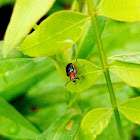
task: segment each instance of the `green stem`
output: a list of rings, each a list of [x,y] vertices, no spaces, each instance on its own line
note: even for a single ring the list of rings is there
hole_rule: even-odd
[[[94,32],[95,30],[97,44],[100,56],[100,61],[101,59],[102,66],[104,70],[104,73],[108,88],[108,89],[110,96],[111,101],[113,110],[114,110],[114,114],[115,116],[118,129],[120,137],[123,140],[124,138],[124,136],[122,127],[120,118],[117,106],[116,98],[115,96],[113,87],[111,81],[109,72],[108,68],[107,61],[103,47],[102,41],[100,36],[98,26],[96,17],[95,10],[93,2],[93,0],[87,0],[88,12],[91,17],[91,21],[94,28]]]

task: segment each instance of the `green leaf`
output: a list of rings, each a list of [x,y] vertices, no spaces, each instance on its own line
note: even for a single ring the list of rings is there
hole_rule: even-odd
[[[13,75],[11,74],[16,73],[18,77],[18,71],[22,72],[22,70],[26,69],[31,63],[35,61],[35,59],[31,58],[16,58],[14,59],[9,59],[1,61],[0,62],[0,77],[3,77],[3,75],[6,82],[6,78],[8,82],[11,82],[7,78],[9,74]]]
[[[101,134],[97,136],[96,140],[120,140],[120,135],[119,137],[118,131],[116,131],[117,129],[115,116],[113,114],[106,129],[104,129],[104,130]],[[123,124],[124,140],[131,140],[131,136],[133,135],[132,129],[135,127],[134,124],[129,121],[120,113],[121,123]],[[130,131],[131,129],[132,131]]]
[[[137,98],[132,98],[123,103],[118,106],[120,111],[121,111],[121,112],[126,118],[132,122],[140,125],[140,97],[135,97]]]
[[[7,72],[4,74],[3,72],[3,75],[0,75],[0,85],[1,83],[0,90],[0,95],[7,100],[9,100],[13,99],[18,96],[25,93],[27,89],[28,89],[33,85],[35,84],[45,76],[51,71],[55,69],[51,61],[47,58],[43,58],[35,59],[35,62],[28,64],[31,61],[27,62],[28,58],[24,58],[25,60],[25,62],[22,60],[23,58],[21,60],[16,62],[16,59],[1,61],[1,71]],[[13,71],[9,71],[12,69],[13,69]],[[19,67],[17,70],[17,66]]]
[[[67,11],[62,11],[54,14],[49,17],[40,24],[36,31],[34,31],[31,35],[26,38],[21,46],[21,51],[30,56],[38,56],[36,57],[45,56],[51,56],[59,53],[73,46],[78,40],[81,37],[82,33],[85,29],[86,24],[89,20],[91,18],[86,15],[80,14],[75,12]]]
[[[71,92],[82,92],[88,89],[96,80],[103,72],[101,69],[92,63],[83,59],[77,59],[77,63],[76,61],[75,65],[78,70],[78,72],[76,76],[80,75],[84,77],[80,77],[79,76],[80,80],[76,79],[76,84],[71,81],[71,82],[66,85],[66,89]],[[67,78],[67,81],[69,81],[69,78]],[[81,67],[83,68],[80,68]]]
[[[17,139],[34,139],[38,137],[40,133],[39,132],[35,127],[20,114],[9,104],[2,98],[0,96],[0,135],[10,138]]]
[[[14,59],[9,59],[0,61],[0,86],[1,84],[0,89],[0,95],[2,96],[1,92],[3,92],[4,88],[6,88],[8,86],[14,81],[19,78],[19,76],[23,74],[33,63],[36,60],[32,58],[16,58]]]
[[[66,115],[64,115],[64,116],[57,120],[44,132],[37,140],[61,140],[59,139],[64,140],[73,140],[76,136],[78,132],[80,125],[81,119],[82,119],[81,115],[74,115],[72,112]]]
[[[109,66],[109,70],[112,72],[118,77],[126,83],[131,86],[136,87],[140,87],[140,63],[139,65],[140,60],[139,53],[135,54],[123,55],[112,57],[109,58],[114,60]]]
[[[99,5],[97,9],[97,14],[103,16],[104,16],[120,21],[133,22],[140,21],[140,1],[136,0],[131,1],[129,0],[102,0]]]
[[[81,125],[79,134],[80,140],[92,140],[90,139],[94,140],[96,137],[98,135],[106,128],[109,122],[112,115],[112,109],[99,108],[95,108],[97,109],[94,109],[87,113],[87,114],[83,119]]]
[[[0,79],[0,95],[4,98],[8,100],[14,99],[16,97],[20,95],[25,93],[27,89],[38,82],[42,78],[48,74],[48,72],[52,71],[55,69],[54,66],[51,61],[47,58],[40,58],[34,59],[36,58],[30,58],[20,52],[18,47],[13,50],[8,56],[5,60],[3,57],[2,50],[3,45],[3,41],[0,41],[0,72],[1,70]]]
[[[41,17],[47,13],[52,6],[55,1],[56,0],[44,0],[40,1],[36,0],[32,1],[26,0],[17,0],[15,5],[11,19],[6,32],[4,40],[4,56],[6,57],[9,53],[19,42],[23,40],[25,36],[29,33],[32,28]]]
[[[89,55],[96,43],[96,34],[95,34],[93,26],[91,25],[91,21],[89,25],[88,23],[88,26],[85,32],[84,33],[84,34],[81,38],[77,44],[77,57],[81,59],[83,59],[87,57]],[[97,17],[98,24],[100,35],[100,37],[102,33],[106,24],[106,18],[104,17]]]
[[[135,52],[137,53],[129,53],[117,55],[109,57],[109,59],[114,60],[125,62],[133,63],[136,64],[140,64],[140,52]]]

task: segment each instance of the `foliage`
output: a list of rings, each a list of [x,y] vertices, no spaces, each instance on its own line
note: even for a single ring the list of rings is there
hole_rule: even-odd
[[[140,44],[139,40],[140,34],[139,35],[140,23],[126,23],[130,22],[140,21],[139,13],[140,4],[137,0],[131,1],[127,0],[123,1],[111,0],[94,0],[94,4],[89,0],[61,1],[50,0],[37,1],[17,0],[3,41],[0,41],[0,107],[0,137],[6,139],[36,139],[41,140],[45,139],[54,140],[72,140],[77,139],[81,140],[104,139],[110,140],[115,139],[129,139],[133,136],[140,138],[139,133],[140,128],[132,123],[140,124],[140,100],[139,96],[140,78],[140,55],[138,48]],[[69,77],[67,77],[65,70],[68,63],[73,63],[78,71],[76,75],[80,77],[76,81],[76,85],[71,81],[65,87],[65,83],[69,81]],[[14,2],[10,0],[4,3],[0,2],[0,6]],[[37,21],[45,14],[44,18],[37,25]],[[117,132],[117,127],[120,128]]]

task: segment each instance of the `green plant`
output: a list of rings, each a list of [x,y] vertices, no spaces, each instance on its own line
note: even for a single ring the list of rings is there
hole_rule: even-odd
[[[135,39],[138,34],[137,30],[140,26],[139,23],[123,23],[126,22],[133,22],[140,21],[140,17],[138,13],[140,12],[140,2],[136,0],[132,1],[112,0],[94,0],[96,1],[88,0],[84,1],[76,0],[73,2],[71,11],[65,10],[53,13],[38,25],[35,24],[40,18],[50,10],[56,0],[42,0],[41,2],[37,0],[32,1],[26,0],[23,1],[17,0],[14,9],[12,16],[5,35],[4,42],[1,40],[1,46],[3,46],[3,51],[4,57],[2,57],[2,47],[0,57],[1,84],[0,95],[1,104],[0,115],[1,119],[0,124],[0,135],[13,139],[47,139],[51,140],[56,139],[67,140],[77,139],[84,140],[103,139],[130,139],[130,132],[126,129],[135,125],[126,120],[125,117],[130,121],[136,124],[140,124],[140,97],[134,97],[139,93],[140,81],[140,55],[137,44],[135,46],[134,53],[128,53],[132,48],[127,47],[127,54],[124,50],[124,43],[130,42],[129,44],[140,41]],[[84,64],[85,66],[77,71],[86,78],[77,81],[76,85],[71,82],[64,88],[65,82],[69,80],[65,72],[66,65],[71,62],[74,63],[77,58],[76,67],[80,67]],[[6,103],[5,99],[9,101],[19,96],[20,94],[25,96],[19,101],[23,103],[20,106],[18,100],[15,101],[15,105],[37,128],[20,115],[15,109]],[[114,38],[107,35],[108,31],[111,26],[115,26]],[[118,51],[126,53],[115,55],[107,58],[105,57],[114,54]],[[108,130],[109,134],[104,133],[104,129],[108,126]],[[110,41],[113,39],[118,40],[119,44]],[[31,28],[35,28],[33,32],[29,34]],[[101,35],[105,27],[106,34]],[[126,36],[130,31],[130,40]],[[113,127],[115,131],[118,127],[118,132],[113,132]],[[38,129],[43,132],[41,135]],[[107,21],[106,17],[111,18]],[[123,30],[124,35],[120,33]],[[102,136],[96,136],[102,133]],[[116,119],[116,125],[114,128],[115,121]],[[119,51],[121,47],[123,51]],[[39,112],[31,112],[36,110]],[[110,133],[114,133],[112,137]],[[129,87],[134,87],[133,90]],[[120,117],[120,112],[123,114]],[[115,29],[119,27],[120,30]],[[103,46],[105,43],[105,49]],[[109,92],[109,95],[105,93]]]

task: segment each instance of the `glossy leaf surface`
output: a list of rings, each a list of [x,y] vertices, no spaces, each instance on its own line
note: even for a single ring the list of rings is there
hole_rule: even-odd
[[[34,139],[38,137],[40,133],[35,127],[20,114],[9,104],[2,98],[0,96],[0,135],[7,136],[5,137],[16,139]]]
[[[137,98],[132,98],[123,103],[119,105],[119,108],[121,112],[126,118],[132,122],[140,125],[140,97],[135,97]]]
[[[64,140],[68,139],[66,140],[73,140],[76,136],[80,126],[81,119],[82,119],[81,115],[74,115],[71,113],[69,114],[68,114],[55,121],[38,139],[39,140]]]
[[[18,47],[13,50],[7,57],[6,59],[3,58],[2,49],[3,45],[3,41],[0,41],[0,72],[1,70],[0,79],[0,95],[7,100],[9,100],[13,99],[18,96],[24,93],[25,93],[26,90],[36,83],[40,81],[42,77],[46,76],[49,72],[54,70],[55,68],[51,61],[47,58],[30,58],[22,53],[20,52]]]
[[[24,38],[30,31],[36,23],[52,6],[55,1],[56,0],[40,0],[42,1],[36,0],[31,1],[29,0],[17,0],[15,5],[11,19],[6,32],[4,40],[4,56],[7,56],[11,50],[15,47],[16,47],[17,44],[24,39]]]
[[[51,56],[59,53],[73,46],[78,40],[81,37],[82,33],[85,29],[86,24],[89,20],[90,18],[86,15],[80,14],[75,12],[67,11],[62,11],[52,15],[42,22],[39,26],[36,31],[34,31],[31,35],[26,38],[21,46],[21,51],[30,56]]]
[[[140,75],[140,54],[138,53],[133,53],[131,54],[127,54],[111,57],[109,58],[114,60],[109,66],[110,71],[111,71],[118,77],[129,85],[135,87],[140,87],[140,77],[139,79]]]
[[[96,108],[98,109],[94,109],[87,113],[85,117],[83,118],[80,129],[80,133],[79,134],[80,140],[89,140],[93,139],[92,140],[96,138],[96,136],[100,134],[107,126],[109,122],[112,115],[112,110],[110,109],[100,108]]]
[[[102,0],[97,9],[97,14],[100,15],[108,17],[116,20],[121,21],[131,22],[140,21],[140,1],[138,0],[132,0],[134,1],[126,0]]]
[[[76,84],[71,81],[72,82],[70,82],[66,85],[66,89],[71,92],[81,92],[87,90],[96,80],[103,72],[101,69],[92,63],[88,61],[81,59],[77,59],[77,62],[75,62],[75,65],[78,70],[78,74],[77,72],[76,76],[81,75],[79,78],[81,79],[79,80],[80,79],[76,79]],[[68,79],[69,81],[69,78]]]
[[[55,69],[51,61],[46,58],[38,58],[40,59],[36,59],[35,62],[30,65],[25,69],[15,72],[11,73],[8,74],[10,75],[5,75],[1,77],[0,78],[1,87],[0,90],[0,95],[7,100],[10,100],[22,94],[33,85],[35,84],[45,76],[51,71],[53,71]],[[6,76],[7,80],[5,78]]]
[[[135,52],[137,53],[129,53],[117,55],[109,57],[109,59],[114,60],[125,62],[137,64],[140,64],[140,52]]]
[[[13,99],[18,96],[24,93],[29,87],[38,82],[40,81],[42,77],[46,76],[46,75],[49,71],[53,71],[55,69],[54,66],[51,61],[47,58],[40,58],[34,59],[36,58],[30,58],[19,51],[19,48],[15,48],[14,51],[11,52],[6,59],[3,58],[2,49],[3,45],[3,41],[0,41],[0,72],[1,70],[0,79],[0,95],[7,100],[9,100]]]

